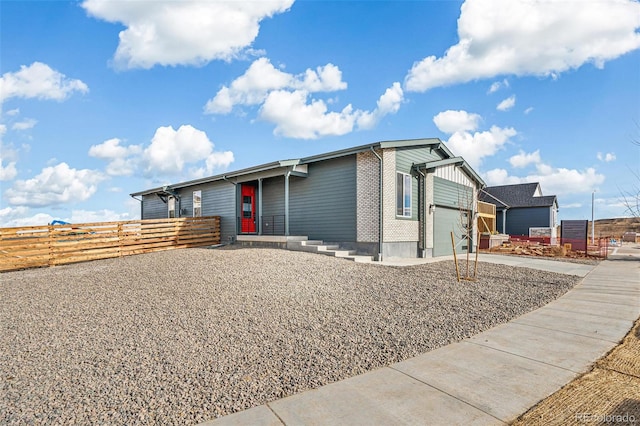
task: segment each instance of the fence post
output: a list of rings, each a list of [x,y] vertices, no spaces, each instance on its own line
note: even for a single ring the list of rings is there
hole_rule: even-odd
[[[118,222],[117,228],[118,240],[119,245],[118,246],[118,256],[121,257],[123,256],[123,234],[122,223]]]
[[[178,220],[180,219],[175,218],[177,219],[173,219],[174,223],[174,227],[175,237],[174,245],[177,247],[179,244],[179,236],[180,228],[178,224]]]
[[[54,266],[55,264],[54,260],[53,243],[53,232],[54,228],[51,224],[47,228],[47,241],[48,257],[48,261],[47,263],[49,267]]]

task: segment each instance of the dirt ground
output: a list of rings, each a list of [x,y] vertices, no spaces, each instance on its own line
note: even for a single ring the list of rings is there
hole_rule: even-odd
[[[597,424],[640,425],[640,317],[622,343],[597,362],[590,371],[577,378],[555,393],[546,398],[512,423],[513,426],[546,425],[574,425]]]

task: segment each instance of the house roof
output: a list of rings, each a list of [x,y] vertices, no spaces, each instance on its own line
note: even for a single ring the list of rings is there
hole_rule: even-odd
[[[544,207],[550,207],[557,203],[557,197],[553,195],[548,196],[536,195],[541,193],[539,183],[535,182],[531,183],[508,185],[487,187],[480,191],[479,200],[481,201],[493,204],[500,208]]]
[[[481,178],[462,157],[454,157],[441,160],[422,163],[413,165],[417,170],[423,169],[427,171],[433,170],[439,167],[450,165],[454,165],[461,168],[473,179],[483,187],[485,186],[485,182]]]
[[[150,189],[129,194],[132,196],[137,196],[167,192],[167,189],[177,189],[195,185],[228,179],[261,172],[282,170],[284,175],[284,171],[296,166],[345,156],[376,149],[407,147],[430,146],[435,150],[441,151],[446,159],[460,159],[460,157],[454,157],[453,154],[439,138],[422,138],[420,139],[382,141],[373,143],[306,157],[298,159],[293,159],[277,161],[239,170],[225,173],[203,178]],[[475,178],[480,179],[479,182],[484,183],[475,172],[467,165],[467,169],[472,171],[471,175]]]

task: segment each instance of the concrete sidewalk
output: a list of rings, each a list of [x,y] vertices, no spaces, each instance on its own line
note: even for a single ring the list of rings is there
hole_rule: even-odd
[[[611,349],[623,338],[640,314],[640,260],[605,260],[596,266],[508,256],[482,255],[479,260],[574,274],[585,277],[581,283],[562,297],[537,310],[461,342],[452,344],[390,366],[205,423],[209,425],[320,425],[455,424],[501,424],[509,422],[589,368],[592,363]]]

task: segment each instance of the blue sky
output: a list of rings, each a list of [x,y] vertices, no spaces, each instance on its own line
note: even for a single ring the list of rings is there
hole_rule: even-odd
[[[300,1],[286,0],[251,2],[181,1],[1,1],[0,6],[0,136],[2,140],[0,172],[0,226],[39,225],[57,219],[78,222],[139,218],[139,204],[128,193],[281,159],[295,158],[383,140],[438,137],[456,154],[464,157],[489,185],[539,181],[544,195],[558,195],[561,219],[590,219],[592,192],[596,190],[596,218],[625,216],[620,193],[633,189],[640,166],[640,148],[630,142],[640,134],[640,3],[632,0],[590,1],[483,0],[449,1]]]

